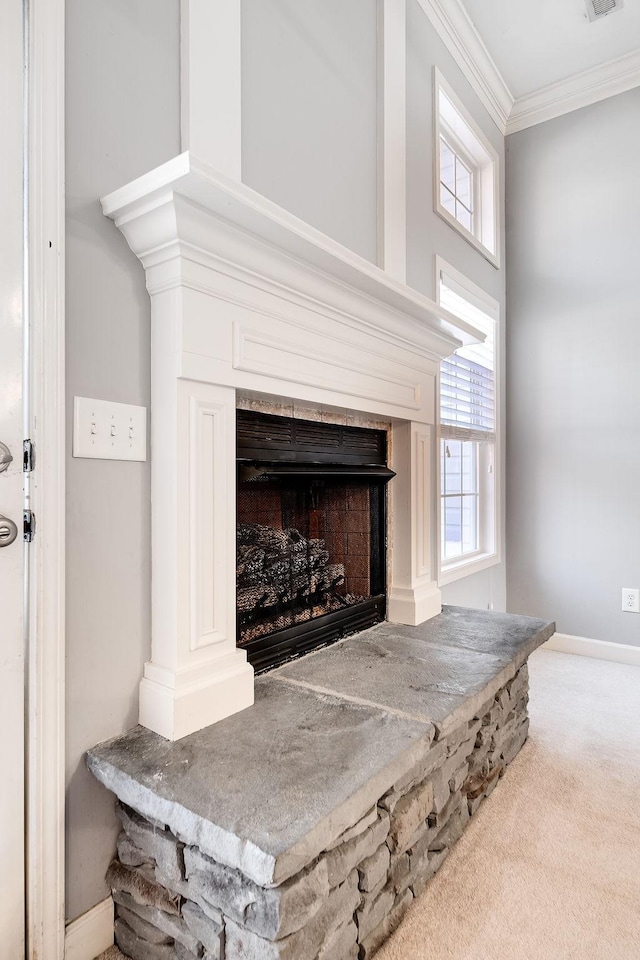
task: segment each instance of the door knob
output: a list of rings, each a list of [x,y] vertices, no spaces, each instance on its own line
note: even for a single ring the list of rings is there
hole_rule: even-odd
[[[0,474],[6,471],[13,460],[13,458],[8,447],[4,443],[0,442]]]
[[[0,547],[4,547],[13,543],[16,539],[18,535],[18,529],[15,523],[10,519],[0,515]]]

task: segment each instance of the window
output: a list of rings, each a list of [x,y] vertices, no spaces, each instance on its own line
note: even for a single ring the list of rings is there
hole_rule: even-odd
[[[440,583],[446,583],[499,561],[497,491],[498,486],[497,373],[497,337],[498,303],[437,257],[438,302],[449,311],[485,333],[485,342],[462,347],[441,363],[439,419],[440,451],[439,503],[440,555]]]
[[[473,165],[470,161],[464,159],[446,139],[445,135],[441,134],[439,147],[440,151],[440,202],[451,215],[469,231],[473,233],[474,219],[474,197],[477,193],[477,188],[474,184],[475,172]]]
[[[434,114],[435,118],[435,192],[434,203],[435,211],[487,257],[494,266],[499,266],[498,217],[498,154],[470,116],[436,69],[434,82],[435,98]]]

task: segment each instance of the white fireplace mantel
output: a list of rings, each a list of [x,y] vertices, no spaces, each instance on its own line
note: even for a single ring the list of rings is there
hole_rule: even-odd
[[[392,558],[388,616],[401,623],[419,623],[440,611],[440,595],[431,573],[431,454],[439,361],[462,344],[482,340],[482,333],[240,183],[217,174],[188,153],[184,153],[103,199],[103,211],[113,219],[144,266],[152,307],[152,659],[146,665],[140,689],[140,722],[170,739],[178,739],[253,703],[253,672],[235,638],[235,431],[236,391],[331,406],[386,419],[393,424]]]

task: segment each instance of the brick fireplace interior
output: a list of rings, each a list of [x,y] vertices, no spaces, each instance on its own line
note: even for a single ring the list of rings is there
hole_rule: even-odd
[[[238,641],[256,670],[262,671],[383,620],[386,606],[386,483],[395,475],[387,466],[387,431],[289,418],[239,410],[237,416],[237,597]]]

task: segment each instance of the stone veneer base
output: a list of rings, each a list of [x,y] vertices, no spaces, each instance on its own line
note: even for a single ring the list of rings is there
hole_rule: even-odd
[[[122,827],[116,856],[107,875],[116,905],[115,939],[124,954],[138,960],[363,960],[373,955],[435,873],[484,798],[489,795],[527,738],[528,654],[551,635],[555,626],[538,620],[447,607],[440,616],[417,628],[383,624],[285,667],[258,681],[255,707],[173,744],[140,727],[89,752],[88,763],[95,775],[116,794]]]

